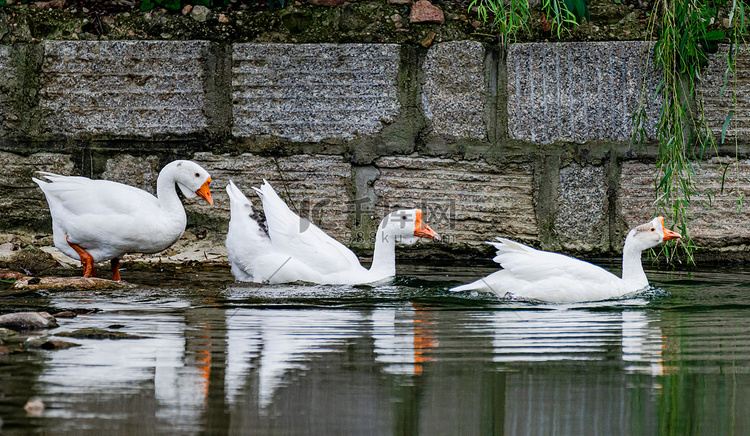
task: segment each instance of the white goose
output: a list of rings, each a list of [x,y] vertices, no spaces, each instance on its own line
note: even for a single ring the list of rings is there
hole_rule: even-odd
[[[665,228],[663,217],[658,217],[647,223],[638,226],[628,232],[623,249],[622,279],[598,266],[560,254],[542,251],[502,238],[495,238],[500,242],[487,242],[498,249],[494,261],[501,265],[503,269],[472,283],[452,288],[451,291],[468,291],[493,292],[502,298],[509,294],[527,299],[557,303],[567,303],[605,300],[619,297],[639,290],[648,286],[648,280],[642,267],[641,252],[670,239],[680,238],[679,234]]]
[[[33,178],[45,194],[53,221],[53,238],[55,246],[64,254],[82,262],[84,278],[95,276],[94,262],[110,260],[114,279],[120,281],[119,258],[127,252],[155,253],[166,249],[179,239],[184,232],[187,220],[185,210],[175,190],[175,183],[187,198],[200,197],[213,204],[209,186],[211,179],[208,173],[196,163],[184,160],[177,160],[166,165],[159,174],[157,181],[157,197],[138,188],[106,180],[94,180],[84,177],[64,176],[46,172],[39,172],[46,181]]]
[[[439,238],[438,234],[422,221],[422,211],[418,209],[402,210],[391,213],[385,217],[378,228],[373,256],[372,267],[368,270],[360,265],[357,255],[310,222],[291,211],[282,199],[278,196],[269,183],[265,181],[261,188],[254,188],[263,202],[263,212],[258,211],[236,186],[230,181],[226,189],[230,199],[231,218],[226,240],[226,246],[232,272],[237,280],[264,283],[284,283],[303,281],[321,284],[355,284],[370,283],[393,277],[395,273],[395,243],[415,243],[419,237]]]

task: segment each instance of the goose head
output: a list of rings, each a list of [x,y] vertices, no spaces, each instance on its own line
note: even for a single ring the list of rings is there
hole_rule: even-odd
[[[380,228],[385,236],[390,236],[398,243],[410,245],[414,243],[421,237],[425,237],[440,240],[440,236],[423,221],[423,212],[419,209],[406,209],[404,210],[398,210],[390,213],[381,221]]]
[[[625,245],[641,251],[646,250],[668,240],[680,238],[680,234],[670,230],[665,227],[663,217],[657,217],[650,221],[638,226],[630,230],[626,239]]]
[[[212,205],[213,203],[209,186],[211,182],[211,178],[207,171],[197,164],[193,162],[185,160],[180,160],[175,162],[173,169],[175,181],[186,198],[195,198],[199,196]]]

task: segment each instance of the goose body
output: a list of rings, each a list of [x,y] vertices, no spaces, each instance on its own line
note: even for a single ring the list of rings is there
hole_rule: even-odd
[[[487,242],[497,249],[495,260],[503,269],[471,283],[453,288],[450,291],[468,291],[493,292],[502,298],[509,294],[526,299],[557,303],[567,303],[605,300],[619,297],[642,289],[648,286],[648,280],[642,267],[641,252],[664,241],[681,237],[680,235],[665,228],[663,218],[658,217],[651,221],[636,227],[629,232],[623,248],[623,272],[621,278],[598,266],[561,254],[543,251],[503,238],[496,238],[497,242]]]
[[[420,237],[440,238],[437,234],[422,221],[422,212],[418,209],[395,211],[385,217],[378,229],[372,266],[368,270],[361,265],[356,254],[309,221],[301,218],[289,209],[285,202],[279,197],[268,182],[255,189],[263,204],[263,213],[256,208],[231,180],[226,189],[230,199],[231,218],[226,239],[226,246],[232,272],[237,280],[264,283],[284,283],[303,281],[321,284],[355,284],[376,282],[395,276],[395,242],[413,243]]]
[[[120,279],[118,270],[119,258],[128,252],[155,253],[166,249],[179,239],[184,232],[187,220],[184,208],[175,189],[176,184],[188,198],[203,197],[209,204],[213,203],[209,189],[210,177],[203,168],[191,161],[179,160],[170,163],[161,170],[157,182],[157,196],[137,188],[119,183],[76,176],[64,176],[40,171],[41,179],[33,178],[45,194],[53,221],[53,240],[56,247],[67,256],[82,261],[84,268],[84,276],[89,277],[95,273],[92,263],[111,260],[115,281]]]

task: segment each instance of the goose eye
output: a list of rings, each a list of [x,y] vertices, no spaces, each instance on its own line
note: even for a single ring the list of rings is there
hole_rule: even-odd
[[[405,215],[403,215],[402,218],[402,220],[407,220],[407,216]]]
[[[200,176],[200,174],[196,172],[195,175],[196,178],[199,178]]]
[[[652,227],[650,230],[652,232],[656,231],[654,230],[656,229]]]

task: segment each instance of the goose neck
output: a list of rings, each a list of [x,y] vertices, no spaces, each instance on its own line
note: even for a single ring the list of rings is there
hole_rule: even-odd
[[[639,289],[648,286],[648,280],[642,266],[642,259],[641,261],[642,252],[639,248],[634,246],[626,241],[626,243],[623,249],[622,280],[631,283]]]
[[[376,238],[373,255],[373,261],[370,270],[372,272],[377,272],[385,277],[395,276],[395,240],[394,236],[384,232],[382,228],[379,228],[376,234]]]
[[[160,205],[166,210],[174,211],[185,215],[184,208],[180,199],[176,191],[176,176],[175,163],[173,162],[163,168],[157,179],[157,198]]]

